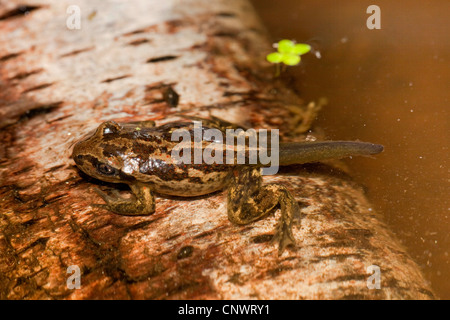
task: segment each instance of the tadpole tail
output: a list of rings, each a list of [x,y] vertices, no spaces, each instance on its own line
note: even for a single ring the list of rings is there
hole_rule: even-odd
[[[321,142],[302,142],[280,143],[279,150],[279,165],[285,165],[298,164],[315,162],[328,159],[338,159],[351,156],[365,156],[377,154],[383,151],[384,147],[382,145],[364,142],[340,141],[325,141]]]

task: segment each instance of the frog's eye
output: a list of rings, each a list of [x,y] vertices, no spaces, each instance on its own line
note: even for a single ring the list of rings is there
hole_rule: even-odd
[[[117,123],[114,121],[108,121],[101,124],[98,129],[97,134],[104,135],[106,135],[119,132],[121,128],[121,126]]]
[[[98,163],[96,167],[97,171],[101,174],[106,175],[108,176],[113,175],[116,173],[116,169],[108,165],[103,163]]]

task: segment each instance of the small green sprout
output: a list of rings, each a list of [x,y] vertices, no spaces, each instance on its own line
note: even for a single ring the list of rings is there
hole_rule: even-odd
[[[301,60],[300,56],[307,53],[311,50],[311,46],[306,44],[298,43],[298,44],[291,40],[283,39],[273,46],[277,48],[277,52],[274,52],[267,55],[266,58],[268,62],[276,64],[282,63],[288,66],[293,66],[298,64]]]

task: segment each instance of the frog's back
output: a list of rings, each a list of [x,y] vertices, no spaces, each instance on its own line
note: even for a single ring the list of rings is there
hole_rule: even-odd
[[[141,128],[137,131],[135,125],[121,124],[123,129],[115,138],[111,137],[111,142],[122,139],[127,146],[126,151],[117,152],[120,148],[115,148],[116,156],[120,156],[123,162],[122,170],[125,174],[129,175],[138,182],[149,184],[155,192],[168,195],[188,197],[208,194],[224,188],[228,182],[233,166],[222,164],[206,164],[202,161],[198,164],[194,163],[194,155],[196,146],[194,144],[194,124],[190,122],[172,122],[162,126],[150,128]],[[182,146],[186,148],[181,151],[177,150],[177,155],[182,155],[186,150],[190,150],[190,154],[184,162],[174,156],[174,149]],[[174,134],[175,130],[182,130],[187,141],[182,140],[180,134]],[[212,141],[206,141],[201,149],[202,154],[205,146]],[[202,127],[201,137],[205,131],[210,127]]]

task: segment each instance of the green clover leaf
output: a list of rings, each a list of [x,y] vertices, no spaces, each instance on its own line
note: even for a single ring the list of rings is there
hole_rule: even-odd
[[[287,54],[293,53],[294,46],[295,46],[294,42],[290,40],[285,39],[278,42],[278,52],[282,53]]]
[[[288,54],[284,56],[282,61],[285,65],[292,66],[296,65],[301,61],[301,57],[298,55],[290,54]]]
[[[277,52],[274,52],[267,55],[266,58],[268,62],[277,64],[282,63],[289,66],[293,66],[298,64],[301,60],[300,56],[310,51],[312,47],[306,44],[300,44],[302,43],[297,44],[293,41],[285,39],[282,40],[277,43]]]
[[[311,50],[311,46],[306,44],[298,43],[300,44],[295,44],[294,48],[293,49],[294,52],[293,53],[298,55],[302,55],[307,53]]]
[[[283,61],[283,59],[284,55],[278,52],[275,52],[268,54],[266,58],[268,62],[275,63],[279,63]]]

